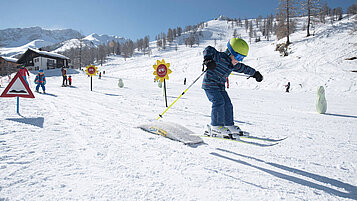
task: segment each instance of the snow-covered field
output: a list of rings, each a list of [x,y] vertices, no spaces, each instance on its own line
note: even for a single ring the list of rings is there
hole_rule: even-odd
[[[356,55],[356,33],[350,33],[354,21],[346,19],[334,25],[322,25],[314,37],[304,39],[304,32],[297,32],[292,37],[293,43],[290,56],[283,58],[274,50],[276,41],[264,41],[252,44],[249,55],[245,62],[260,71],[264,76],[264,81],[259,83],[241,76],[230,76],[230,86],[227,90],[234,105],[235,123],[255,136],[287,139],[274,146],[263,147],[231,141],[204,138],[204,144],[192,147],[166,138],[148,133],[136,128],[139,124],[153,122],[166,109],[162,91],[153,80],[153,66],[157,59],[171,63],[167,92],[169,105],[188,87],[182,84],[185,76],[189,85],[201,73],[202,51],[205,46],[214,44],[213,40],[218,34],[222,39],[216,47],[224,47],[232,32],[225,21],[210,21],[204,32],[206,39],[199,47],[189,48],[180,45],[178,51],[160,51],[154,48],[151,57],[138,55],[125,61],[121,58],[113,57],[99,70],[106,72],[101,79],[93,77],[93,91],[90,91],[90,79],[82,71],[71,71],[74,87],[60,87],[62,80],[59,72],[47,71],[47,95],[35,93],[36,99],[20,99],[20,116],[16,114],[16,98],[0,98],[0,200],[283,200],[357,200],[357,73],[352,73],[356,68],[357,60],[349,61],[343,59]],[[201,88],[200,79],[163,117],[163,122],[176,122],[199,134],[203,132],[206,124],[210,122],[210,104]],[[327,114],[321,115],[315,112],[316,91],[319,84],[325,87],[328,106]],[[292,86],[291,93],[285,93],[284,85],[290,80]],[[125,88],[117,87],[119,77],[123,79]],[[243,29],[239,31],[244,38],[246,34]],[[33,73],[29,79],[35,79]],[[2,81],[7,85],[7,78]]]

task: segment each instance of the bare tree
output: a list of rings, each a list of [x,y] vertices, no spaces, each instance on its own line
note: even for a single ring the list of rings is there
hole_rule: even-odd
[[[122,49],[120,42],[116,42],[115,45],[115,54],[117,55],[121,55],[121,47]]]
[[[145,36],[144,39],[144,55],[145,53],[149,47],[149,36]]]
[[[156,44],[158,48],[161,48],[162,46],[162,42],[161,37],[162,36],[158,35],[154,38],[156,39]]]
[[[100,60],[100,64],[102,65],[105,61],[106,55],[105,49],[105,45],[101,44],[103,45],[99,45],[98,50],[98,60]]]
[[[167,40],[169,43],[173,42],[174,38],[173,32],[171,28],[169,28],[167,34]]]
[[[251,42],[251,38],[252,38],[254,33],[253,32],[253,23],[252,19],[249,23],[249,32],[250,44]]]
[[[239,16],[238,22],[238,26],[242,27],[242,21],[240,17]]]
[[[177,27],[177,35],[180,36],[181,36],[182,32],[182,28],[181,27]]]
[[[140,38],[142,39],[137,39],[137,42],[136,43],[138,51],[143,51],[144,49],[144,39]]]
[[[311,17],[316,15],[317,12],[320,6],[320,0],[303,0],[301,3],[302,8],[305,12],[304,14],[308,15],[307,16],[307,27],[306,25],[307,33],[307,37],[311,36],[310,35],[310,31]]]
[[[247,18],[245,18],[245,23],[244,21],[245,25],[245,29],[247,33],[249,27],[249,23]]]
[[[292,27],[290,26],[291,20],[291,19],[297,15],[298,10],[297,5],[297,1],[295,0],[278,0],[280,1],[279,3],[280,27],[278,23],[278,26],[279,32],[287,37],[286,45],[287,47],[290,43],[290,41],[289,37],[292,32]]]
[[[237,38],[238,34],[236,29],[234,29],[233,36],[233,38]]]
[[[161,36],[162,40],[162,48],[165,49],[166,49],[167,40],[166,39],[166,34],[164,33],[162,33],[162,38]]]
[[[259,28],[262,21],[262,17],[260,14],[256,20],[256,27]]]
[[[347,14],[352,15],[353,15],[357,14],[357,3],[356,3],[351,6],[347,8]],[[1,46],[1,42],[0,44]]]
[[[342,20],[343,16],[343,9],[341,7],[337,7],[336,10],[336,19],[338,20]]]

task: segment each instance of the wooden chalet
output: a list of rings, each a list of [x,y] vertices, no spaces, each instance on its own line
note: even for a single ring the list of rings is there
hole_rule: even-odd
[[[8,57],[4,57],[0,56],[0,75],[2,75],[2,76],[10,74],[17,71],[17,66],[20,64],[17,64],[17,59]]]
[[[25,65],[25,67],[29,70],[42,70],[59,68],[66,67],[66,69],[69,65],[70,59],[67,57],[63,55],[55,53],[29,48],[18,60],[17,63],[20,64]]]

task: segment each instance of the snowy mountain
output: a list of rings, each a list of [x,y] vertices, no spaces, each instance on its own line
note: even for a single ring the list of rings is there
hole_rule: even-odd
[[[229,76],[230,87],[227,91],[233,104],[235,123],[255,137],[274,139],[287,138],[275,145],[265,147],[272,142],[244,139],[253,143],[245,143],[201,137],[205,143],[195,146],[191,146],[140,130],[136,126],[157,122],[156,117],[167,109],[163,92],[153,80],[153,66],[158,60],[165,59],[172,71],[167,82],[168,104],[175,103],[158,122],[174,122],[184,126],[198,135],[202,134],[210,119],[211,104],[201,88],[202,78],[194,85],[176,102],[177,98],[189,86],[183,84],[184,77],[190,85],[202,72],[202,52],[207,45],[224,50],[235,29],[248,42],[249,38],[244,28],[233,26],[222,19],[207,22],[208,26],[201,29],[200,44],[188,48],[182,41],[191,34],[185,33],[164,50],[156,47],[155,41],[151,43],[151,52],[149,56],[138,52],[131,58],[124,59],[120,56],[111,56],[108,62],[97,68],[103,73],[101,79],[94,76],[92,80],[82,71],[70,69],[69,73],[72,77],[72,87],[61,87],[62,77],[59,69],[44,71],[47,77],[46,94],[35,93],[35,99],[20,98],[20,116],[16,112],[16,98],[0,98],[0,200],[218,200],[357,200],[357,73],[352,72],[357,67],[357,60],[345,60],[357,55],[356,45],[357,37],[354,27],[356,22],[351,17],[332,24],[320,24],[316,27],[315,35],[307,38],[301,27],[305,19],[299,18],[298,31],[291,35],[290,55],[284,58],[275,50],[276,44],[285,41],[267,40],[262,37],[260,42],[252,42],[244,63],[260,71],[265,78],[259,84],[252,78],[236,75]],[[316,91],[320,85],[326,88],[327,114],[318,114],[315,109]],[[2,93],[10,80],[4,76],[0,81]],[[286,94],[284,85],[291,81],[291,92]],[[119,77],[124,81],[124,88],[118,88]],[[30,78],[32,82],[37,72],[32,72]],[[34,92],[34,83],[29,81],[30,87]],[[89,89],[93,80],[93,92]]]
[[[111,36],[103,34],[104,35],[99,35],[95,33],[93,33],[81,39],[82,41],[82,46],[85,46],[96,47],[102,44],[108,44],[108,42],[115,41],[115,42],[124,43],[127,39],[121,37],[115,36]],[[55,45],[55,50],[52,51],[56,52],[62,52],[71,48],[78,47],[80,47],[80,40],[78,39],[70,39],[72,40],[68,40]]]
[[[126,41],[123,37],[105,35],[99,35],[94,33],[84,37],[77,31],[71,29],[57,30],[49,30],[43,29],[39,27],[32,27],[30,28],[12,28],[0,30],[0,39],[2,47],[0,49],[0,55],[8,56],[12,56],[23,53],[29,48],[33,48],[37,49],[43,47],[49,47],[55,52],[60,52],[71,48],[80,46],[80,39],[82,39],[82,45],[95,47],[101,44],[106,44],[111,41],[115,40],[114,41],[122,43]]]
[[[12,28],[0,30],[0,40],[3,47],[11,48],[12,47],[18,47],[26,45],[30,43],[38,48],[52,44],[59,43],[63,41],[75,38],[80,38],[83,36],[79,32],[71,29],[54,30],[50,30],[44,29],[40,27],[31,27],[29,28]]]

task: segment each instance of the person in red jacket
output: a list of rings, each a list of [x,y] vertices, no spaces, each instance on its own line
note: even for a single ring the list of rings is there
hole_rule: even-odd
[[[21,65],[19,71],[20,74],[24,79],[28,85],[29,85],[29,84],[27,80],[26,73],[28,77],[29,75],[30,77],[28,70],[23,66],[25,65]]]
[[[70,75],[68,79],[69,83],[69,85],[70,87],[72,83],[72,79]]]

